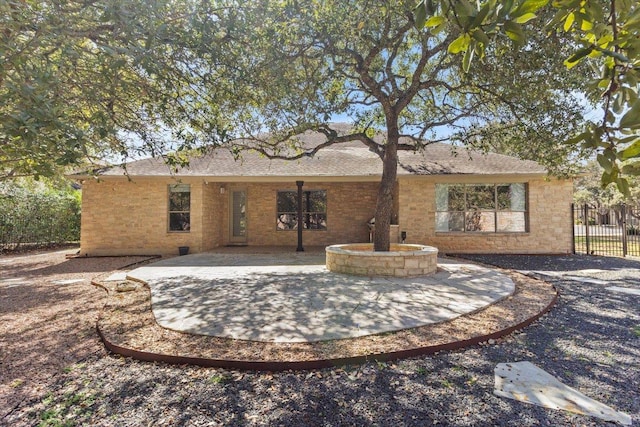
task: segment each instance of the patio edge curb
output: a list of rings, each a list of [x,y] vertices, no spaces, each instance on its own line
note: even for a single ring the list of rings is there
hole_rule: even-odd
[[[535,315],[523,321],[509,327],[488,334],[476,336],[468,339],[430,346],[418,347],[402,350],[364,355],[329,359],[321,359],[301,361],[259,361],[228,359],[214,359],[198,357],[181,356],[141,351],[121,346],[108,340],[102,332],[99,325],[100,316],[96,325],[96,329],[101,340],[105,346],[110,352],[138,360],[150,362],[160,362],[178,365],[189,365],[250,371],[266,371],[309,370],[327,368],[345,365],[353,365],[362,364],[372,360],[383,362],[432,354],[442,351],[449,351],[469,347],[491,339],[496,339],[528,326],[550,311],[557,302],[558,296],[558,290],[554,285],[550,284],[555,293],[548,305]]]

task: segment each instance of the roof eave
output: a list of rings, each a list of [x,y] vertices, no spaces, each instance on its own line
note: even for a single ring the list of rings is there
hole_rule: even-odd
[[[454,173],[432,174],[406,174],[398,175],[398,179],[415,180],[427,180],[441,182],[479,182],[483,181],[498,182],[502,182],[525,181],[533,179],[544,179],[551,176],[546,172],[528,172],[524,173],[506,172],[504,173],[485,173],[481,174],[473,173]]]
[[[126,175],[103,175],[73,174],[66,177],[73,180],[84,180],[88,179],[111,180],[127,179],[131,180],[142,179],[200,179],[215,182],[227,183],[232,182],[290,182],[295,181],[318,182],[380,182],[381,174],[357,175],[298,175],[240,176],[222,176],[197,174],[181,175],[151,175],[147,174],[141,175],[132,174]],[[446,182],[468,182],[480,180],[484,181],[488,180],[497,182],[518,181],[524,181],[532,179],[540,179],[550,177],[547,172],[538,172],[516,173],[492,173],[486,174],[464,173],[429,174],[398,174],[398,180],[422,180]]]
[[[289,182],[296,181],[319,182],[377,182],[381,179],[381,175],[377,174],[373,175],[351,175],[347,176],[329,175],[284,175],[262,176],[222,176],[193,174],[185,175],[151,175],[147,174],[141,175],[132,174],[124,175],[100,175],[96,176],[75,174],[67,176],[69,179],[78,180],[83,180],[95,178],[101,180],[115,180],[128,179],[132,180],[163,179],[179,179],[184,180],[191,179],[195,180],[200,179],[212,182],[219,182],[223,183],[234,182]]]

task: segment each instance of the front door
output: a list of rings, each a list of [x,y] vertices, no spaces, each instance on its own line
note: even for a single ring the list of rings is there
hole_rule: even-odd
[[[232,190],[230,193],[230,243],[239,244],[247,244],[247,232],[246,199],[246,190]]]

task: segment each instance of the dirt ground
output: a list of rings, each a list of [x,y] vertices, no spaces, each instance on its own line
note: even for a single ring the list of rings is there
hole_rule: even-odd
[[[455,351],[449,351],[387,363],[373,361],[353,366],[347,365],[309,371],[259,372],[144,362],[107,353],[96,332],[96,322],[106,300],[105,291],[90,284],[90,279],[98,279],[121,267],[144,259],[139,257],[86,259],[65,259],[70,250],[0,257],[0,426],[230,426],[314,426],[373,425],[414,426],[439,425],[471,426],[486,425],[515,426],[611,426],[600,419],[547,409],[496,396],[493,392],[495,364],[512,361],[530,361],[579,391],[632,416],[634,426],[640,422],[640,317],[637,296],[610,291],[612,285],[634,289],[640,288],[640,262],[601,257],[479,257],[476,261],[510,269],[569,272],[567,277],[547,276],[561,296],[552,310],[533,324],[502,339]],[[575,277],[579,269],[585,277]]]
[[[143,257],[126,257],[90,259],[84,258],[66,259],[65,255],[77,253],[77,247],[50,252],[40,252],[0,257],[0,421],[24,400],[36,399],[47,393],[47,385],[58,375],[91,355],[107,353],[96,333],[96,320],[105,302],[106,294],[104,290],[90,284],[92,279],[147,258]]]

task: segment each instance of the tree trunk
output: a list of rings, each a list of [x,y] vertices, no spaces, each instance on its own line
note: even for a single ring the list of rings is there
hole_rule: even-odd
[[[378,192],[377,199],[375,217],[374,246],[375,251],[390,251],[390,238],[389,234],[393,207],[393,192],[395,185],[397,174],[397,167],[398,157],[397,153],[399,137],[397,125],[397,121],[390,126],[387,120],[387,142],[385,149],[383,160],[383,170],[382,177]]]

